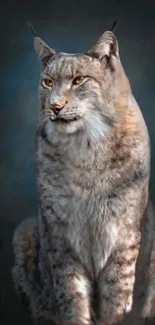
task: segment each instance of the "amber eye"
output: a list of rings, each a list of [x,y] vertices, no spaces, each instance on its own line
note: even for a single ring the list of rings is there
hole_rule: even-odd
[[[45,87],[52,87],[53,85],[53,81],[50,79],[46,79],[48,78],[42,80],[42,85]]]
[[[73,81],[73,85],[78,85],[82,83],[82,81],[86,78],[84,77],[80,76],[82,77],[76,77]]]

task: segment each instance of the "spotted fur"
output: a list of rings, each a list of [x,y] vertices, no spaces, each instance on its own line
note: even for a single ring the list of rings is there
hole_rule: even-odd
[[[105,32],[99,39],[94,47],[86,53],[76,54],[58,53],[45,44],[40,38],[35,37],[35,48],[40,58],[41,66],[41,73],[39,89],[40,99],[40,114],[36,137],[36,174],[39,204],[39,214],[37,220],[27,220],[16,229],[13,242],[15,255],[15,264],[13,268],[13,276],[17,290],[34,317],[42,315],[53,320],[60,325],[91,325],[96,321],[100,325],[111,325],[124,319],[122,324],[128,324],[131,319],[138,324],[144,319],[154,317],[155,303],[155,223],[154,212],[149,199],[150,157],[150,143],[147,128],[140,110],[133,96],[129,81],[123,69],[120,59],[117,39],[112,32]],[[81,84],[74,86],[74,79],[81,76],[84,78]],[[53,87],[45,86],[45,79],[53,80]],[[57,107],[59,112],[54,111],[53,107]]]

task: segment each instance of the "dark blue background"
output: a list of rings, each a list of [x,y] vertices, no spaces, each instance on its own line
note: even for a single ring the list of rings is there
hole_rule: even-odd
[[[155,160],[155,72],[154,68],[155,52],[155,6],[152,1],[116,1],[104,0],[86,1],[82,0],[48,1],[19,1],[6,1],[1,4],[0,15],[0,83],[1,95],[0,118],[0,179],[1,183],[0,198],[1,207],[0,218],[0,324],[28,324],[34,324],[24,313],[14,291],[11,278],[11,268],[13,261],[11,241],[14,228],[22,219],[37,214],[37,204],[34,169],[34,139],[39,108],[38,99],[39,61],[33,49],[33,38],[26,25],[27,20],[32,21],[37,32],[50,46],[65,52],[75,52],[85,51],[90,48],[103,31],[111,27],[113,20],[118,19],[118,25],[116,32],[119,41],[121,58],[125,69],[131,82],[134,94],[143,112],[150,134],[152,146],[152,164],[151,191],[152,197],[155,203],[154,189],[155,177]]]

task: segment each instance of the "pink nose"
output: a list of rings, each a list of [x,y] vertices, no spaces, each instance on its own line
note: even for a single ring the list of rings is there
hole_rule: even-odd
[[[63,109],[63,108],[67,102],[63,103],[63,105],[61,105],[54,103],[50,105],[50,109],[54,112],[55,115],[58,115],[61,109]]]

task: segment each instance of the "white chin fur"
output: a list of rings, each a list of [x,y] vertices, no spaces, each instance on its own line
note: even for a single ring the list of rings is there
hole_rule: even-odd
[[[83,123],[82,119],[81,119],[67,123],[62,123],[64,122],[57,123],[53,121],[47,120],[45,121],[43,126],[44,132],[44,137],[46,137],[50,140],[51,139],[59,134],[63,136],[71,134],[76,133],[78,130],[83,129]]]
[[[65,135],[66,134],[72,134],[74,133],[83,127],[83,124],[82,119],[79,119],[79,120],[68,122],[70,123],[65,123],[61,122],[58,124],[55,123],[54,127],[56,130],[58,132]]]
[[[44,136],[51,140],[58,136],[58,134],[62,135],[63,136],[76,133],[77,131],[82,130],[84,131],[88,139],[92,141],[95,141],[101,138],[105,137],[108,131],[108,127],[104,122],[99,113],[95,112],[95,114],[92,114],[94,113],[90,111],[81,118],[81,119],[67,123],[58,123],[53,121],[47,120],[44,124]]]

